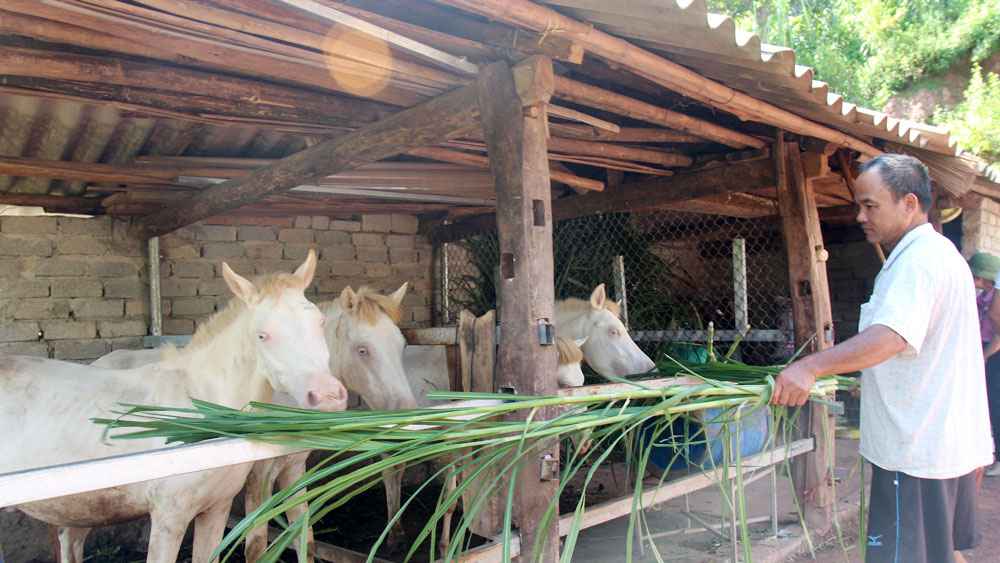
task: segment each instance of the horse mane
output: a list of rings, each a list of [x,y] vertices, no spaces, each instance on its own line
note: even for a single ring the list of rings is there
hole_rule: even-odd
[[[581,362],[584,358],[582,350],[573,340],[563,337],[556,336],[555,338],[558,354],[558,365],[567,365]]]
[[[569,298],[555,302],[555,309],[567,314],[584,315],[592,308],[589,300],[574,298]],[[621,319],[621,306],[616,302],[610,299],[605,299],[604,304],[604,310],[609,311],[617,317]]]
[[[163,349],[163,358],[174,357],[184,351],[189,351],[204,346],[213,340],[234,322],[247,309],[246,305],[240,298],[233,296],[228,303],[226,308],[211,315],[208,320],[198,326],[189,344],[182,349],[166,345]],[[289,288],[299,289],[302,281],[291,273],[280,272],[267,274],[255,279],[256,295],[258,300],[266,296],[279,293]]]
[[[402,308],[396,301],[389,296],[378,293],[372,288],[368,286],[361,286],[356,292],[356,303],[355,307],[356,315],[360,322],[371,325],[376,324],[380,313],[387,315],[397,326],[402,320]],[[334,308],[342,311],[340,299],[320,304],[320,309],[325,311]]]

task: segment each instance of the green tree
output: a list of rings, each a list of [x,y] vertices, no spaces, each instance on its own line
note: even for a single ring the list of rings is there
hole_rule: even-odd
[[[968,87],[964,93],[964,100],[953,109],[939,109],[934,116],[935,122],[949,128],[953,134],[962,139],[962,145],[990,163],[1000,164],[1000,77],[995,73],[988,73],[985,78],[979,65],[974,63]]]
[[[759,34],[764,42],[791,47],[795,50],[798,64],[813,67],[815,78],[829,83],[833,91],[843,94],[847,100],[871,107],[881,107],[896,93],[907,86],[970,58],[974,62],[984,59],[1000,47],[1000,1],[994,0],[787,0],[708,0],[709,10],[733,16],[739,28]]]

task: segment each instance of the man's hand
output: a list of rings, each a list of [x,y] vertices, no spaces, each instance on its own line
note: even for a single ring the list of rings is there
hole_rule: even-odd
[[[794,407],[803,405],[808,399],[810,391],[817,377],[808,367],[805,359],[792,363],[781,370],[776,378],[770,404],[783,405]]]

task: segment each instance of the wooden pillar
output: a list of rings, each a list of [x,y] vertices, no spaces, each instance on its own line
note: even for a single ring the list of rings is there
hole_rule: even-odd
[[[774,149],[775,173],[782,230],[788,257],[789,280],[793,309],[795,343],[797,348],[809,341],[802,354],[812,353],[833,346],[833,324],[826,264],[828,253],[824,248],[814,193],[811,184],[806,181],[798,144],[785,142],[780,132]],[[795,493],[805,506],[807,523],[824,531],[830,524],[830,507],[833,501],[831,462],[834,458],[834,422],[826,407],[811,402],[802,408],[796,421],[793,435],[796,439],[811,436],[815,438],[816,450],[797,458],[792,462],[793,484]]]
[[[523,62],[513,71],[502,63],[490,65],[480,72],[479,101],[484,134],[495,182],[500,256],[500,311],[501,337],[497,360],[496,385],[500,391],[537,395],[555,394],[557,355],[555,346],[540,344],[539,325],[554,322],[554,296],[551,207],[544,105],[552,91],[551,59],[537,56]],[[558,533],[557,514],[543,522],[544,511],[556,497],[558,480],[541,480],[542,458],[547,454],[559,460],[558,443],[533,452],[518,474],[513,505],[515,526],[520,529],[522,554],[527,558],[555,562],[558,557]],[[534,420],[554,419],[555,411],[541,411],[534,414]],[[519,413],[522,421],[529,413]]]

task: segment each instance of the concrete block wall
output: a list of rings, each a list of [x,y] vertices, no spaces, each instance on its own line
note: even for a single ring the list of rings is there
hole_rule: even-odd
[[[831,297],[832,312],[836,335],[836,341],[840,342],[856,334],[860,315],[860,306],[870,298],[876,276],[881,267],[881,263],[873,246],[864,239],[863,234],[857,226],[851,225],[832,232],[824,232],[824,246],[829,253],[827,264],[827,272]]]
[[[1000,256],[1000,204],[993,200],[971,193],[962,199],[961,203],[963,210],[961,218],[962,222],[962,232],[961,247],[963,255],[967,258],[978,252],[988,252]]]
[[[275,271],[293,271],[313,248],[320,254],[317,273],[306,295],[315,302],[335,299],[344,287],[369,285],[382,292],[392,292],[404,282],[411,283],[404,300],[404,328],[431,325],[431,247],[417,232],[417,218],[404,215],[382,215],[343,220],[324,217],[300,217],[281,219],[208,220],[161,237],[161,285],[164,334],[191,334],[199,323],[226,305],[231,295],[221,275],[221,264],[226,261],[235,272],[247,277]],[[87,218],[55,216],[25,217],[0,216],[0,352],[88,362],[117,348],[140,348],[151,327],[146,243],[129,236],[129,221],[107,217]]]

